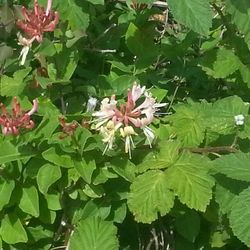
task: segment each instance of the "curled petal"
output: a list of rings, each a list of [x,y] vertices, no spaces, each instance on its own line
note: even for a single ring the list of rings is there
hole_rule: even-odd
[[[37,111],[38,107],[38,101],[39,100],[35,99],[33,101],[33,107],[32,108],[27,114],[30,116]]]

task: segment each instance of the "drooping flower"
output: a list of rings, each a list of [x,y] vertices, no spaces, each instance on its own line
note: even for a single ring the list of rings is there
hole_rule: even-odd
[[[119,123],[120,134],[125,141],[125,151],[131,158],[131,151],[135,146],[132,137],[138,135],[136,131],[141,129],[146,137],[148,144],[151,146],[155,136],[153,130],[149,126],[152,122],[154,120],[155,114],[160,108],[166,105],[166,103],[157,103],[155,98],[153,98],[151,93],[146,90],[145,86],[141,87],[135,83],[130,91],[128,89],[127,99],[126,103],[118,106],[114,94],[110,99],[105,97],[101,103],[100,110],[93,113],[93,116],[97,118],[93,121],[97,123],[96,124],[95,129],[99,130],[103,136],[104,135],[104,131],[107,132],[107,124],[112,122],[114,129]],[[112,138],[106,135],[104,136],[105,140],[104,140],[109,146],[105,148],[105,152],[107,149],[111,149],[115,138],[117,129],[112,130]],[[137,100],[142,100],[141,104],[137,105]]]
[[[2,113],[0,116],[0,124],[2,128],[2,131],[3,135],[19,135],[20,131],[20,129],[28,129],[28,130],[33,128],[35,124],[34,123],[31,119],[31,115],[35,113],[37,111],[38,107],[38,103],[37,99],[33,99],[33,106],[31,110],[26,112],[21,109],[20,104],[17,100],[16,96],[13,98],[12,107],[12,114],[8,112],[5,106],[1,103],[0,106]]]
[[[46,32],[53,32],[59,20],[59,16],[58,12],[51,10],[52,2],[52,0],[48,0],[46,11],[43,6],[38,5],[38,4],[37,0],[34,0],[34,8],[33,10],[29,10],[27,9],[23,6],[22,8],[23,20],[18,20],[17,22],[17,26],[24,32],[25,36],[27,39],[31,39],[35,38],[39,43],[41,43],[43,39],[43,33]]]
[[[28,10],[23,5],[21,10],[23,15],[23,19],[17,21],[17,25],[23,32],[23,36],[20,34],[18,34],[18,44],[23,46],[20,54],[21,60],[21,65],[24,65],[28,52],[31,47],[34,40],[40,43],[43,41],[43,32],[50,32],[54,31],[59,20],[59,16],[58,12],[51,10],[52,0],[48,0],[46,11],[43,6],[38,5],[37,0],[34,0],[34,6],[33,10]]]

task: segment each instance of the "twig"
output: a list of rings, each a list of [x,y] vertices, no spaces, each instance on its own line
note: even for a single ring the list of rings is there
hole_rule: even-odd
[[[115,53],[118,52],[114,49],[104,49],[90,48],[84,48],[82,49],[95,52],[106,53]]]
[[[227,152],[234,153],[239,151],[235,148],[231,146],[219,146],[217,147],[213,147],[197,148],[187,147],[183,147],[179,149],[179,152],[187,151],[195,153],[212,153]]]
[[[110,31],[111,29],[116,27],[118,25],[114,23],[112,24],[98,36],[92,43],[93,44],[94,44],[98,41]]]
[[[167,109],[166,113],[168,113],[172,106],[177,93],[180,86],[180,84],[178,83],[175,89],[173,96]]]
[[[152,3],[152,6],[160,7],[167,8],[168,6],[169,5],[165,2],[161,1],[156,1]],[[125,4],[127,0],[119,0],[119,2],[124,2]]]

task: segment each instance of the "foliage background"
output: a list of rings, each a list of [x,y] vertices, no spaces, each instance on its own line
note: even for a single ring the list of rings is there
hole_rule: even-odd
[[[250,123],[249,117],[250,57],[250,2],[246,0],[183,0],[162,2],[149,0],[127,1],[81,0],[53,1],[53,9],[60,13],[60,21],[54,33],[46,34],[43,43],[33,45],[24,66],[20,66],[18,58],[21,48],[17,43],[15,20],[20,17],[20,5],[33,8],[33,1],[1,1],[0,12],[0,89],[1,101],[9,108],[13,96],[17,96],[24,108],[30,108],[30,101],[37,97],[39,101],[39,109],[35,116],[36,128],[17,137],[0,135],[0,213],[1,223],[0,232],[2,249],[55,249],[61,245],[66,249],[168,249],[184,250],[203,249],[248,249],[250,245]],[[169,104],[152,126],[156,132],[157,138],[151,150],[139,136],[136,140],[136,147],[131,160],[123,151],[122,143],[118,142],[115,149],[103,155],[104,146],[100,136],[87,125],[92,115],[86,112],[86,103],[91,95],[100,100],[115,93],[118,99],[123,97],[134,81],[151,88],[158,101],[165,101]],[[75,120],[80,124],[74,135],[59,139],[62,134],[58,119],[63,114],[69,122]],[[244,115],[244,125],[237,125],[234,118],[238,115]],[[40,4],[46,5],[46,1],[40,0]]]

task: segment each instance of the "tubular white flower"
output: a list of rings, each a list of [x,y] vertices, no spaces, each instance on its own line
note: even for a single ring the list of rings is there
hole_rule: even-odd
[[[115,134],[118,129],[119,129],[122,124],[123,123],[119,123],[115,125],[113,121],[109,121],[106,125],[107,126],[102,126],[100,129],[100,133],[101,133],[103,137],[102,141],[107,144],[104,150],[103,154],[105,154],[106,151],[111,149],[113,148],[113,144],[115,139]]]
[[[138,135],[134,130],[132,126],[127,126],[123,128],[120,128],[120,130],[121,136],[125,138],[125,153],[128,153],[130,158],[131,158],[131,146],[133,150],[134,147],[135,149],[135,146],[133,140],[132,135]]]
[[[138,85],[135,83],[132,88],[132,89],[131,93],[133,102],[135,102],[141,97],[144,92],[146,88],[145,86],[141,87],[142,86]]]
[[[88,99],[86,111],[91,113],[92,112],[94,111],[97,104],[97,99],[93,97],[89,96],[91,97]]]
[[[152,143],[155,137],[155,136],[153,131],[150,127],[147,126],[143,127],[143,131],[145,135],[150,146],[151,147],[152,147]]]

